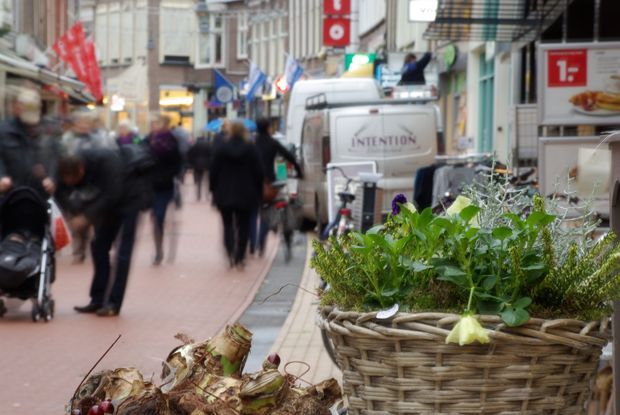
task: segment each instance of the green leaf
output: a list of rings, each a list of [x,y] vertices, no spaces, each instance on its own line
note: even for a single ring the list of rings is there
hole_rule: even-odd
[[[480,212],[480,208],[471,205],[466,207],[459,213],[459,215],[465,222],[469,222],[471,220]]]
[[[477,301],[477,307],[479,314],[492,315],[497,315],[501,310],[503,306],[503,302],[499,301],[487,300],[482,301]]]
[[[399,292],[399,289],[395,288],[388,289],[386,288],[387,289],[382,289],[381,294],[384,297],[391,297]]]
[[[511,228],[503,226],[501,226],[494,229],[493,228],[492,234],[493,238],[500,240],[504,240],[509,237],[512,236],[513,232]]]
[[[366,234],[368,235],[373,234],[379,234],[384,228],[384,226],[382,225],[377,225],[367,230]]]
[[[535,263],[537,264],[532,264],[521,268],[525,273],[527,277],[528,282],[534,281],[541,277],[545,272],[547,268],[545,264],[541,263]]]
[[[425,208],[421,213],[419,219],[418,226],[421,228],[426,228],[430,224],[433,219],[434,216],[431,208]]]
[[[499,278],[495,275],[493,275],[488,277],[483,281],[482,286],[483,287],[485,291],[489,291],[493,289],[497,283]]]
[[[544,212],[536,211],[530,214],[526,220],[527,225],[531,227],[534,226],[546,226],[551,223],[552,223],[555,218],[555,216],[548,214]]]
[[[508,307],[504,311],[500,313],[501,318],[508,326],[513,327],[519,326],[524,324],[528,321],[530,317],[528,312],[522,308],[518,308]]]
[[[455,266],[446,265],[435,268],[439,274],[438,278],[439,280],[451,282],[457,285],[463,286],[467,285],[467,274]]]
[[[455,226],[449,219],[442,217],[436,217],[432,222],[432,224],[447,231],[451,233],[454,231]]]
[[[414,261],[409,260],[409,263],[404,265],[415,272],[420,272],[434,268],[430,265],[427,265],[420,262]]]
[[[480,230],[479,228],[469,228],[465,233],[465,237],[470,240],[477,236]]]
[[[522,297],[513,303],[513,307],[519,309],[524,309],[529,306],[532,302],[532,299],[529,297]]]
[[[525,227],[525,222],[517,215],[513,213],[508,213],[503,216],[507,219],[510,220],[515,227],[516,228],[520,230],[524,229]]]

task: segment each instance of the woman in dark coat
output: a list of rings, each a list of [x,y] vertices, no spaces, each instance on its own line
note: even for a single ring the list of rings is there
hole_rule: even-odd
[[[257,208],[262,198],[262,190],[264,174],[260,157],[256,148],[249,140],[249,134],[242,123],[232,123],[230,138],[215,148],[209,177],[210,181],[210,189],[213,194],[214,203],[221,213],[224,226],[224,241],[231,267],[236,266],[243,267],[245,255],[249,239],[250,216],[253,209]]]
[[[153,169],[152,176],[152,180],[154,195],[153,209],[152,209],[154,221],[154,236],[156,251],[154,265],[160,265],[163,259],[163,246],[164,226],[167,208],[174,196],[174,181],[181,170],[182,166],[182,160],[177,140],[172,133],[170,129],[170,118],[165,115],[159,115],[152,121],[151,128],[151,133],[145,138],[156,159],[156,164]]]

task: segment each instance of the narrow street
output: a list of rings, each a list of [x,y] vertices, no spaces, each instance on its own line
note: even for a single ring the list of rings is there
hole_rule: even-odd
[[[221,231],[219,214],[205,201],[196,204],[189,181],[185,186],[186,202],[182,210],[173,212],[174,223],[168,234],[178,234],[176,258],[172,264],[167,261],[160,267],[151,266],[153,250],[149,218],[143,217],[124,305],[120,317],[108,318],[77,314],[72,307],[87,303],[92,266],[89,260],[83,265],[72,265],[69,249],[58,256],[59,268],[53,291],[56,302],[56,318],[50,323],[33,323],[30,318],[30,303],[25,304],[18,310],[11,310],[0,322],[0,365],[3,375],[3,386],[0,392],[0,415],[54,415],[64,413],[64,406],[85,374],[118,335],[122,335],[121,340],[101,363],[97,369],[134,366],[157,383],[161,369],[161,361],[179,342],[173,336],[181,332],[200,340],[213,335],[229,322],[237,319],[252,300],[276,253],[275,239],[271,240],[265,258],[249,258],[245,271],[229,270],[221,246]]]

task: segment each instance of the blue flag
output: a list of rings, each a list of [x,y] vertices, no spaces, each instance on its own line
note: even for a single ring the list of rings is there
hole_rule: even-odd
[[[222,104],[226,104],[233,101],[234,95],[234,85],[219,71],[215,68],[215,100]]]
[[[252,101],[255,95],[263,85],[266,79],[265,73],[253,62],[251,62],[250,69],[247,86],[247,91],[246,98],[248,101]]]
[[[292,56],[288,55],[285,67],[284,73],[289,88],[291,89],[297,80],[302,76],[304,72],[303,68]]]

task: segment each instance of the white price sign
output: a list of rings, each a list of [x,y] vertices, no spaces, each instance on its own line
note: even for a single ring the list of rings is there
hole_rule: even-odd
[[[416,22],[430,22],[435,21],[437,12],[438,4],[438,0],[409,0],[409,21]]]

